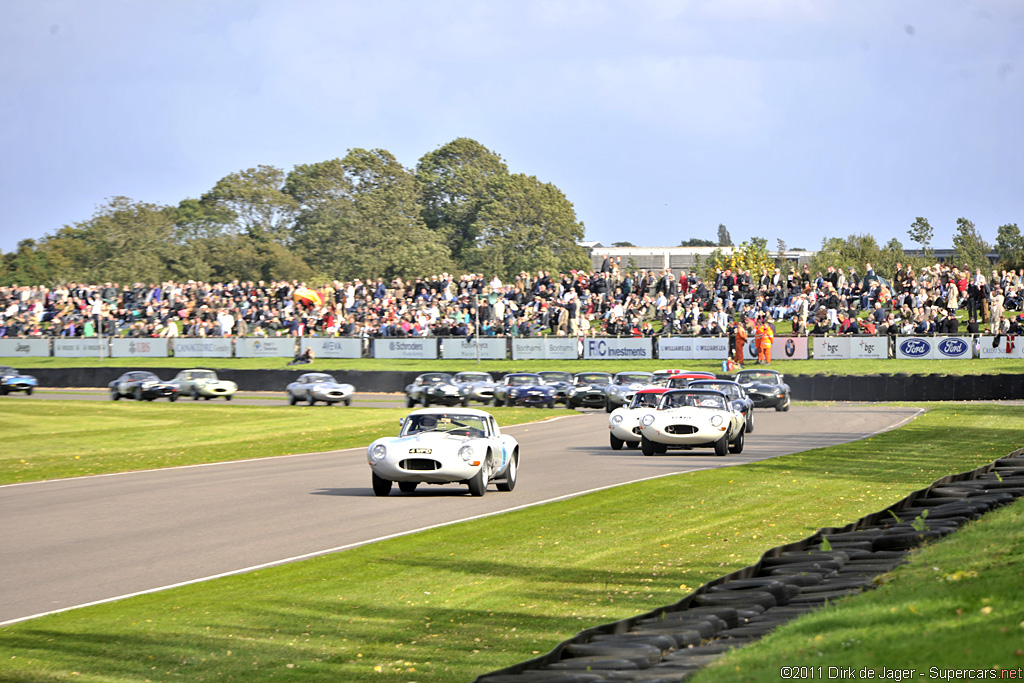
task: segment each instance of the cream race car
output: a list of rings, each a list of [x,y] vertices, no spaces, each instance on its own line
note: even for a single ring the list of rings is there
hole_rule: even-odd
[[[188,369],[180,371],[172,381],[179,386],[179,394],[183,396],[190,396],[194,400],[222,397],[230,401],[238,388],[235,382],[227,380],[220,380],[215,371],[207,369]]]
[[[402,492],[411,493],[421,484],[440,484],[457,483],[466,484],[472,496],[483,496],[489,483],[495,483],[498,491],[511,491],[515,487],[520,455],[517,441],[511,436],[502,434],[494,418],[486,412],[469,408],[428,408],[411,412],[403,421],[399,437],[385,437],[372,442],[367,450],[367,459],[372,471],[372,484],[375,495],[387,497],[395,481]]]
[[[714,448],[716,455],[722,456],[729,452],[737,454],[742,452],[744,444],[745,420],[743,413],[732,408],[727,397],[719,391],[696,389],[668,390],[662,395],[656,410],[644,413],[640,418],[641,436],[641,447],[644,455],[663,453],[669,448]]]
[[[640,419],[644,414],[654,411],[661,397],[668,389],[661,387],[651,387],[638,390],[628,405],[615,409],[609,417],[609,437],[611,448],[619,451],[625,443],[630,448],[638,448],[641,442]]]

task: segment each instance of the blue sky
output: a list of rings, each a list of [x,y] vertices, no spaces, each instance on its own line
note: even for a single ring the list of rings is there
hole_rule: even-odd
[[[871,233],[882,243],[894,236],[911,248],[907,230],[916,216],[926,216],[935,229],[934,247],[950,246],[957,217],[969,217],[990,242],[1004,222],[1024,223],[1024,4],[1015,0],[960,2],[949,0],[492,0],[488,1],[200,0],[0,0],[0,251],[90,217],[106,198],[119,195],[163,205],[199,196],[227,174],[263,163],[285,168],[343,156],[349,148],[385,148],[411,169],[423,154],[459,137],[471,137],[502,156],[511,169],[556,184],[574,204],[590,240],[668,247],[693,236],[716,240],[718,223],[726,224],[735,242],[756,236],[814,250],[825,236]]]

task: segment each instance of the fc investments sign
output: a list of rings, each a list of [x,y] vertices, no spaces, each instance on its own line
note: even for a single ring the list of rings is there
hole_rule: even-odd
[[[588,360],[647,360],[653,358],[653,346],[651,338],[585,338],[583,342],[584,346],[584,358]]]
[[[437,359],[437,338],[417,338],[403,337],[401,338],[377,338],[373,340],[374,357],[392,359]]]

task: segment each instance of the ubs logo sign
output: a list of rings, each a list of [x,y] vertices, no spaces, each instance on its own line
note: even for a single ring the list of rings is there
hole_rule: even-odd
[[[927,355],[931,349],[931,343],[922,339],[907,339],[900,344],[900,350],[903,355],[913,358],[920,358]]]
[[[966,340],[957,338],[949,338],[940,342],[937,347],[940,354],[949,357],[958,357],[966,354],[968,347]]]

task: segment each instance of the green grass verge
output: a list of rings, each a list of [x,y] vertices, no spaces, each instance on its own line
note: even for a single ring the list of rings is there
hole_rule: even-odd
[[[397,433],[399,419],[409,413],[407,409],[312,406],[255,406],[154,402],[37,401],[6,401],[0,416],[0,433],[18,437],[5,439],[0,452],[0,484],[263,457],[365,446],[376,438]],[[522,408],[489,408],[505,425],[550,418],[554,411]]]
[[[1024,662],[1024,593],[1019,589],[1024,555],[1024,500],[1013,505],[996,511],[938,543],[930,544],[913,555],[909,563],[882,577],[879,589],[828,606],[782,627],[754,645],[731,653],[692,680],[696,683],[779,682],[781,666],[812,667],[799,678],[829,679],[829,667],[852,669],[859,681],[869,677],[863,670],[872,670],[876,680],[897,678],[893,670],[901,671],[902,680],[956,680],[946,670],[1008,669],[1019,672],[1011,678],[1021,679],[1020,668]]]
[[[491,372],[559,370],[573,372],[593,370],[610,372],[654,370],[672,368],[721,372],[721,361],[643,360],[617,361],[558,360],[484,361],[446,360],[424,361],[377,359],[318,359],[313,364],[286,368],[287,359],[273,359],[117,358],[103,360],[88,358],[0,358],[0,365],[9,365],[28,372],[38,369],[90,367],[173,368],[207,367],[217,369],[290,369],[295,372],[352,370],[367,371],[395,370],[408,372],[481,370]],[[937,374],[962,375],[1024,373],[1024,360],[999,359],[987,360],[852,360],[775,361],[771,367],[783,373],[796,375],[813,374],[844,375],[883,374]],[[749,362],[747,367],[758,367]]]
[[[47,617],[0,629],[0,680],[19,682],[53,681],[232,680],[433,682],[468,681],[477,675],[537,655],[584,628],[638,614],[677,600],[699,584],[753,562],[768,548],[805,537],[819,527],[842,525],[883,507],[943,475],[980,466],[1021,446],[1018,409],[995,405],[940,405],[901,429],[858,442],[725,469],[668,477],[366,546],[308,561]],[[926,633],[956,628],[961,616],[949,609],[928,621],[903,621],[890,638],[904,660],[941,661]],[[932,591],[956,591],[971,583],[936,580],[961,568],[951,561],[935,574]],[[1022,558],[1019,546],[997,557],[1019,570]],[[976,640],[970,629],[958,631],[963,650]],[[962,666],[979,662],[964,654]],[[528,485],[528,466],[520,483]]]

